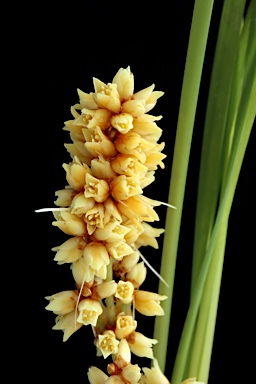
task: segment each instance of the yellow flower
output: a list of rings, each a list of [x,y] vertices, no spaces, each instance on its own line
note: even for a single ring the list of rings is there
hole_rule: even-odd
[[[111,119],[110,121],[112,126],[120,132],[120,133],[125,134],[130,131],[133,127],[133,118],[130,114],[126,113],[119,113],[121,114],[114,115]]]
[[[137,321],[133,319],[133,317],[129,315],[125,315],[124,312],[120,312],[117,316],[116,318],[116,322],[115,333],[116,337],[120,340],[126,338],[133,332],[134,332],[137,326]]]
[[[157,142],[161,136],[162,134],[162,129],[158,127],[156,123],[154,121],[159,120],[163,117],[161,116],[156,117],[151,115],[145,114],[133,119],[133,132],[137,133],[138,134],[147,140],[153,142]]]
[[[128,176],[139,175],[145,175],[148,170],[148,168],[144,165],[135,157],[131,155],[119,154],[117,154],[111,161],[112,168],[113,168],[116,173],[121,174]]]
[[[161,204],[142,195],[136,195],[138,196],[133,196],[129,198],[123,202],[117,202],[117,206],[120,212],[129,219],[136,225],[139,225],[143,229],[142,225],[137,220],[149,222],[159,221],[159,216],[152,207],[154,205],[159,205]]]
[[[159,365],[156,359],[154,359],[153,362],[153,366],[151,369],[146,367],[144,368],[142,368],[144,374],[142,377],[140,384],[170,384],[169,380],[167,379],[160,369]]]
[[[83,324],[79,323],[75,320],[75,316],[76,312],[74,309],[73,311],[67,314],[63,315],[58,315],[55,320],[56,324],[51,328],[54,330],[61,330],[64,332],[63,337],[63,342],[67,341],[70,336],[75,332],[81,328]]]
[[[64,162],[63,167],[66,172],[66,178],[70,186],[75,190],[79,192],[79,191],[83,190],[85,183],[86,178],[86,174],[91,174],[91,171],[87,164],[81,164],[81,163],[77,156],[74,156],[73,160],[74,161],[66,165]]]
[[[103,130],[107,129],[110,125],[111,112],[105,109],[100,109],[92,110],[85,108],[84,107],[81,111],[81,116],[84,120],[87,128],[96,128],[96,126],[98,126]]]
[[[104,134],[99,126],[95,126],[97,127],[89,129],[84,129],[83,132],[85,140],[84,146],[94,157],[98,157],[98,154],[100,154],[107,157],[111,157],[115,155],[117,151],[116,150],[115,146],[109,138]]]
[[[154,339],[151,339],[145,336],[141,333],[135,331],[127,337],[127,340],[129,344],[131,352],[140,357],[146,357],[152,359],[154,358],[153,353],[152,346],[156,344],[157,344],[158,340]]]
[[[114,332],[110,330],[106,330],[101,334],[99,334],[95,342],[95,344],[98,349],[97,355],[99,356],[103,355],[104,359],[106,359],[109,355],[118,353],[118,347],[119,341],[117,340]]]
[[[93,238],[99,241],[116,242],[122,241],[124,240],[124,236],[131,230],[125,226],[121,225],[119,221],[115,220],[116,221],[110,221],[102,228],[97,228],[94,232],[93,234]]]
[[[90,235],[94,232],[96,228],[104,228],[104,221],[103,223],[104,217],[104,205],[100,203],[96,203],[93,208],[86,212],[85,217],[84,215],[84,220],[87,224],[87,230],[89,235]]]
[[[102,179],[106,179],[106,180],[115,178],[116,177],[116,173],[112,168],[110,162],[104,158],[100,153],[98,156],[98,158],[94,158],[91,162],[91,170],[93,174],[96,178]]]
[[[110,185],[111,193],[111,194],[115,200],[126,200],[130,197],[135,195],[142,194],[143,192],[140,186],[139,175],[133,175],[132,177],[128,177],[124,175],[120,175],[113,179],[113,180]]]
[[[76,236],[86,236],[86,225],[84,221],[79,217],[67,211],[54,211],[53,214],[54,216],[57,221],[52,222],[52,225],[55,226],[59,227],[63,232],[69,235]]]
[[[95,204],[95,200],[92,198],[87,198],[85,197],[83,192],[80,192],[74,197],[70,205],[71,211],[71,213],[81,217],[82,216],[88,212],[89,210],[93,208]]]
[[[136,310],[142,314],[148,316],[160,316],[164,315],[164,311],[160,305],[160,301],[168,299],[167,298],[167,296],[163,295],[159,295],[159,294],[146,291],[139,290],[135,290],[134,292],[135,306]]]
[[[124,257],[134,252],[134,250],[124,241],[119,241],[117,242],[106,242],[105,246],[110,256],[116,260],[122,260],[123,258]]]
[[[68,290],[66,291],[60,292],[56,294],[54,294],[50,296],[45,297],[48,301],[49,299],[49,303],[45,308],[45,309],[51,311],[55,314],[60,315],[64,315],[71,312],[76,308],[76,304],[78,296],[78,295],[77,291]]]
[[[57,252],[54,258],[55,262],[56,260],[59,265],[66,263],[72,263],[77,260],[83,255],[83,251],[87,243],[88,242],[84,239],[86,238],[76,237],[72,237],[64,242],[62,245],[52,248],[53,251]]]
[[[107,251],[103,243],[99,243],[91,242],[86,245],[83,251],[83,256],[76,261],[72,263],[71,267],[72,273],[78,287],[82,286],[83,281],[90,282],[96,276],[104,280],[106,279],[107,273],[107,266],[109,263],[109,256]]]
[[[133,156],[139,160],[140,162],[145,163],[146,159],[146,155],[145,152],[151,150],[155,148],[155,144],[148,141],[144,139],[139,135],[133,131],[129,131],[128,133],[124,135],[120,134],[118,135],[116,140],[115,141],[115,146],[116,148],[120,153]]]
[[[92,197],[94,198],[96,202],[101,203],[107,199],[109,194],[109,187],[108,183],[104,180],[101,180],[96,178],[89,174],[87,174],[86,177],[86,183],[84,187],[85,188],[84,193],[85,197],[88,198]]]
[[[92,92],[89,94],[88,94],[84,92],[79,89],[77,90],[78,94],[80,103],[80,109],[84,108],[93,109],[91,110],[98,109],[98,105],[95,100],[94,98],[94,94]]]
[[[91,324],[93,326],[97,326],[96,325],[98,318],[103,311],[101,304],[98,301],[90,299],[91,298],[87,298],[82,300],[81,300],[78,306],[78,311],[79,313],[77,318],[77,322],[82,324],[87,325]]]
[[[120,280],[117,284],[117,288],[116,290],[115,297],[119,300],[124,304],[128,304],[132,302],[133,300],[134,287],[132,283],[129,281],[124,281]]]

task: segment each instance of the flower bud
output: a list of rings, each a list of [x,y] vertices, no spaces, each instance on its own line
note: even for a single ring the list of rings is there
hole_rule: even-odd
[[[74,237],[70,238],[63,243],[62,245],[52,248],[53,251],[57,252],[54,258],[54,260],[58,262],[59,266],[61,264],[68,263],[72,263],[80,258],[83,254],[83,250],[87,243],[87,242],[84,238],[78,237]]]
[[[139,290],[135,290],[134,293],[135,305],[135,309],[142,314],[148,316],[160,316],[164,315],[164,311],[160,305],[160,301],[167,299],[167,296],[163,295],[159,295],[159,294],[146,291]]]
[[[69,235],[76,236],[81,236],[81,237],[86,235],[86,225],[84,221],[80,218],[74,214],[71,213],[67,211],[54,211],[53,214],[57,221],[52,222],[52,225],[55,226],[59,227],[63,232]]]
[[[108,377],[103,371],[98,368],[94,366],[93,366],[91,367],[90,367],[87,374],[88,378],[90,384],[100,384],[105,383],[105,382],[108,378]]]
[[[119,94],[121,100],[128,99],[133,95],[134,87],[134,78],[133,74],[130,70],[130,69],[129,65],[126,69],[120,68],[119,70],[114,77],[112,81],[112,83],[118,84],[117,85],[117,90]]]
[[[45,307],[45,309],[51,311],[56,314],[59,315],[64,315],[68,313],[73,311],[75,309],[78,296],[78,295],[77,291],[73,291],[69,290],[67,291],[59,292],[59,293],[51,295],[52,296],[47,296],[46,299],[49,300],[49,304]]]
[[[145,280],[147,272],[147,268],[145,266],[143,261],[136,265],[127,273],[126,278],[128,281],[132,282],[133,285],[135,289],[139,288]]]

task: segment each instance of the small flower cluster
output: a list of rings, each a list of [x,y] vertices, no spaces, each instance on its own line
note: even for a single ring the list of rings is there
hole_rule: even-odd
[[[159,220],[155,207],[162,203],[143,196],[143,189],[154,181],[154,173],[158,167],[164,168],[163,159],[167,156],[162,153],[165,143],[158,143],[162,131],[155,122],[162,118],[148,114],[163,92],[154,91],[154,84],[134,94],[134,78],[129,67],[117,72],[111,83],[106,84],[94,78],[94,92],[87,94],[78,89],[79,103],[71,107],[72,120],[65,122],[64,130],[68,131],[72,142],[64,145],[73,160],[68,164],[63,164],[68,185],[55,193],[57,197],[55,204],[58,208],[52,209],[55,220],[52,224],[71,237],[62,244],[52,249],[56,253],[54,259],[58,264],[70,263],[76,289],[63,291],[46,297],[49,302],[45,308],[57,315],[53,329],[63,330],[63,342],[84,325],[90,325],[93,330],[96,355],[105,358],[112,356],[112,363],[107,366],[109,376],[94,366],[87,371],[90,384],[111,383],[134,383],[149,384],[169,382],[160,370],[154,357],[152,347],[158,342],[137,331],[137,322],[135,318],[135,310],[146,316],[158,316],[164,315],[160,302],[168,297],[139,289],[146,277],[147,269],[139,247],[148,246],[158,249],[157,239],[165,230],[152,227],[149,223]],[[154,365],[151,369],[143,367],[143,374],[138,365],[131,364],[131,353],[154,360]]]

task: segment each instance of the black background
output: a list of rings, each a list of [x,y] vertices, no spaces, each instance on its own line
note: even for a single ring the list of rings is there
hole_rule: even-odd
[[[158,125],[164,130],[161,140],[167,144],[163,152],[167,154],[164,170],[158,169],[154,183],[145,189],[144,194],[153,199],[167,201],[180,95],[194,1],[177,1],[170,2],[127,2],[87,1],[62,5],[58,7],[42,5],[28,9],[32,17],[27,15],[22,30],[21,44],[24,52],[17,60],[23,67],[20,78],[23,84],[25,109],[22,116],[24,123],[29,130],[23,145],[26,168],[26,186],[23,201],[29,209],[29,227],[21,224],[25,259],[20,276],[24,288],[20,297],[24,314],[22,327],[15,322],[14,328],[19,330],[20,360],[26,356],[26,363],[20,366],[19,376],[32,383],[37,376],[41,381],[86,383],[88,366],[96,365],[105,370],[106,361],[96,357],[91,329],[85,326],[77,332],[66,342],[62,342],[62,331],[52,331],[55,315],[45,310],[47,302],[43,297],[75,287],[69,265],[58,266],[53,260],[54,254],[50,249],[68,239],[58,228],[52,226],[53,217],[51,213],[35,213],[34,210],[45,207],[53,207],[54,193],[66,185],[65,172],[61,165],[71,160],[63,144],[71,141],[67,132],[63,131],[64,121],[71,119],[70,106],[78,102],[77,87],[88,93],[93,91],[92,77],[96,77],[106,83],[111,81],[119,68],[130,66],[135,78],[135,92],[154,83],[157,90],[166,92],[152,111],[153,115],[164,115]],[[250,139],[231,211],[221,291],[209,383],[223,383],[227,378],[244,383],[250,378],[251,364],[250,353],[253,332],[254,282],[253,261],[255,254],[252,232],[255,220],[252,210],[254,206],[255,152],[255,131]],[[166,374],[170,379],[176,351],[187,309],[198,171],[205,109],[212,62],[222,2],[217,0],[214,7],[201,85],[190,159],[178,255],[168,350]],[[160,250],[144,249],[144,254],[158,271],[160,267],[162,236],[159,241]],[[138,317],[138,329],[149,337],[153,336],[153,319]],[[149,270],[143,289],[157,291],[157,279]],[[157,208],[160,219],[156,226],[165,227],[166,206]],[[133,360],[144,367],[150,363],[147,359]]]

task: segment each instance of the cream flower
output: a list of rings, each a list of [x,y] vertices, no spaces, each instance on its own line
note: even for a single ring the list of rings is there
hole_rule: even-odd
[[[140,135],[148,141],[157,142],[162,134],[162,129],[158,127],[156,123],[154,121],[159,120],[163,117],[161,116],[156,117],[151,115],[145,114],[143,114],[133,120],[133,132],[134,132]]]
[[[74,309],[73,311],[68,313],[65,315],[58,315],[55,320],[56,324],[51,328],[54,330],[61,330],[64,332],[63,337],[63,342],[67,341],[70,336],[75,332],[81,328],[83,324],[79,323],[80,322],[75,321],[75,316],[76,312]]]
[[[117,287],[115,295],[116,299],[120,300],[123,304],[128,304],[132,302],[133,300],[134,287],[132,283],[129,281],[124,281],[120,280],[117,284]]]
[[[120,113],[122,114],[115,115],[112,117],[110,121],[112,126],[120,132],[120,133],[125,134],[130,131],[133,127],[133,118],[130,114],[126,113]]]
[[[92,156],[97,157],[99,153],[100,154],[107,157],[111,157],[115,155],[116,154],[116,150],[115,146],[109,138],[104,134],[99,126],[94,127],[96,128],[89,129],[85,129],[84,128],[83,133],[85,140],[84,147],[90,152]]]
[[[107,129],[110,125],[111,112],[105,109],[100,109],[92,110],[85,108],[84,107],[81,111],[82,115],[81,115],[85,122],[87,128],[94,128],[98,126],[103,130]]]
[[[154,339],[151,339],[145,336],[141,333],[135,331],[127,337],[127,340],[129,344],[131,351],[131,352],[140,357],[146,357],[152,359],[154,358],[153,353],[152,346],[156,344],[157,344],[158,340]]]
[[[52,248],[52,252],[53,251],[57,252],[54,258],[55,262],[56,260],[59,265],[66,263],[72,263],[77,260],[83,255],[83,251],[87,243],[87,239],[86,241],[85,238],[77,237],[72,237],[64,242],[62,245]]]
[[[106,84],[96,78],[93,78],[93,82],[95,90],[95,100],[100,107],[105,108],[112,112],[117,113],[120,111],[121,105],[119,97],[119,94],[117,90],[117,84],[113,83],[110,83]]]
[[[156,359],[154,359],[153,362],[153,366],[151,369],[146,367],[144,368],[142,368],[144,374],[142,377],[140,384],[170,384],[169,380],[167,379],[160,369],[159,365]]]
[[[138,220],[148,222],[159,221],[159,217],[155,210],[152,207],[152,205],[159,205],[161,204],[153,200],[149,199],[142,195],[134,196],[129,198],[123,202],[117,202],[117,206],[120,212],[129,219],[136,225],[139,225],[143,229],[142,225],[140,224]]]
[[[148,170],[148,168],[141,163],[136,157],[129,155],[122,154],[118,154],[112,159],[111,163],[112,167],[116,173],[121,174],[128,176],[132,176],[135,174],[139,175],[143,174],[144,176]]]
[[[104,158],[105,157],[100,154],[99,154],[98,158],[93,159],[91,162],[91,170],[93,174],[93,176],[100,179],[104,179],[108,180],[109,179],[114,179],[112,178],[116,177],[116,173],[112,168],[110,162]]]
[[[164,315],[164,311],[160,305],[160,301],[168,299],[167,298],[167,296],[163,295],[159,295],[159,294],[146,291],[139,290],[135,290],[134,293],[135,305],[135,309],[142,314],[148,316],[160,316]]]
[[[73,291],[69,290],[65,291],[45,297],[48,301],[49,299],[49,303],[45,308],[46,310],[51,311],[55,314],[60,315],[66,315],[66,314],[71,312],[76,308],[76,304],[78,296],[78,295],[77,291]]]
[[[109,256],[107,251],[103,243],[99,243],[91,242],[86,245],[83,251],[83,256],[79,258],[76,262],[72,263],[71,267],[72,273],[78,287],[82,286],[83,281],[90,282],[96,276],[104,280],[106,279],[107,273],[107,266],[109,263]]]
[[[87,224],[87,230],[89,235],[90,235],[94,232],[96,228],[104,228],[104,205],[100,203],[96,203],[93,208],[86,212],[85,217],[84,215],[84,220]]]
[[[124,175],[120,175],[115,178],[110,184],[111,194],[115,200],[126,200],[130,197],[135,195],[142,194],[143,192],[140,186],[139,175],[134,175],[130,177],[128,177]]]
[[[119,341],[117,340],[114,332],[110,330],[106,330],[101,334],[99,334],[95,342],[95,344],[98,350],[97,355],[99,356],[103,355],[104,359],[106,359],[109,355],[118,353],[118,347]]]
[[[96,325],[98,318],[103,311],[102,307],[98,301],[87,298],[80,301],[80,302],[78,306],[78,311],[79,313],[77,318],[77,322],[82,324],[87,325],[91,324],[93,326],[97,326]]]
[[[119,134],[116,140],[115,141],[115,146],[116,148],[120,153],[133,156],[139,160],[140,162],[145,163],[146,159],[146,155],[145,152],[154,149],[156,145],[144,139],[139,135],[133,131],[129,131],[126,135]]]
[[[192,378],[187,379],[180,384],[203,384],[205,383],[196,381],[196,378],[194,377]]]
[[[117,85],[117,90],[119,94],[121,101],[123,100],[127,100],[133,95],[134,87],[134,77],[132,71],[131,73],[129,65],[126,69],[120,68],[119,70],[114,77],[112,81],[112,83],[118,84]]]
[[[82,216],[88,212],[89,210],[93,208],[95,204],[95,200],[91,197],[92,198],[87,198],[85,197],[83,192],[80,192],[74,197],[71,204],[70,203],[71,213],[81,217]]]
[[[117,260],[122,260],[123,258],[124,257],[134,252],[134,250],[124,241],[120,241],[118,242],[106,242],[106,244],[105,245],[108,252],[111,257]]]
[[[116,221],[110,221],[102,228],[98,228],[94,231],[93,235],[94,239],[99,240],[97,241],[117,242],[122,241],[124,240],[124,236],[131,230],[125,226],[121,225],[119,221],[115,220]]]
[[[134,332],[137,326],[137,321],[133,319],[133,317],[129,315],[125,315],[124,312],[120,312],[117,316],[116,318],[116,322],[115,333],[116,337],[120,340],[127,337],[128,336],[133,332]]]
[[[96,178],[89,174],[87,174],[86,177],[86,183],[84,187],[84,194],[86,198],[94,197],[92,198],[94,198],[96,202],[101,203],[107,199],[109,194],[109,188],[108,184],[105,180],[101,180]]]
[[[69,235],[76,236],[86,236],[86,225],[84,221],[79,217],[67,211],[54,211],[53,214],[55,218],[57,221],[52,222],[52,226],[56,226],[60,229],[65,233]]]

